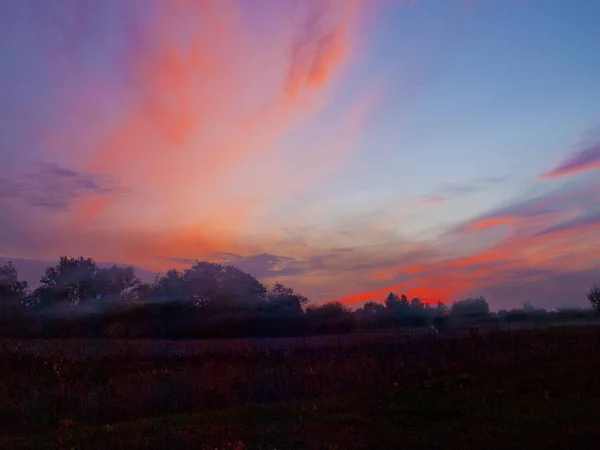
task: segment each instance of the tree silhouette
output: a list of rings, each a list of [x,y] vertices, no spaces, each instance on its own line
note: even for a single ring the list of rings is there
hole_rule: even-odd
[[[114,265],[109,268],[101,268],[97,270],[94,279],[94,291],[95,299],[103,301],[120,300],[134,300],[135,288],[140,286],[141,282],[135,275],[135,271],[133,267],[119,267]]]
[[[419,298],[413,298],[410,303],[410,307],[415,311],[420,310],[425,308],[425,306],[421,301]]]
[[[360,308],[356,310],[355,315],[358,325],[367,328],[375,328],[383,324],[385,317],[386,308],[383,304],[374,302],[375,301],[369,301]]]
[[[28,293],[28,287],[27,282],[18,280],[18,273],[12,262],[7,262],[9,263],[0,267],[0,317],[6,317],[15,313],[22,311],[24,307],[23,303]]]
[[[407,296],[403,294],[399,297],[396,293],[390,293],[387,297],[385,301],[385,305],[387,309],[396,311],[400,311],[405,312],[409,310],[410,306]]]
[[[312,332],[320,334],[330,334],[348,332],[354,328],[354,324],[350,310],[340,302],[331,302],[320,305],[311,305],[306,310],[307,319],[311,327]]]
[[[587,294],[587,298],[592,306],[596,312],[600,313],[600,283],[594,283],[591,287]]]
[[[181,294],[183,298],[200,306],[215,308],[233,308],[241,306],[255,306],[266,300],[267,290],[265,286],[249,274],[237,268],[216,263],[206,262],[196,262],[193,266],[185,270],[180,278]],[[174,283],[178,284],[173,274]]]
[[[171,269],[162,276],[158,277],[150,287],[148,294],[149,299],[157,302],[193,300],[192,295],[185,290],[183,279],[183,274],[175,269]]]
[[[132,267],[114,266],[100,269],[93,259],[62,256],[56,265],[46,269],[38,288],[28,296],[27,283],[19,281],[17,271],[11,263],[0,267],[0,299],[2,306],[0,319],[4,325],[9,305],[15,311],[21,304],[22,326],[13,329],[20,333],[22,327],[26,332],[20,335],[64,337],[73,336],[90,337],[102,336],[123,337],[224,337],[299,335],[308,333],[346,333],[358,327],[371,328],[386,326],[422,326],[433,323],[439,326],[445,323],[449,315],[446,306],[441,302],[435,307],[424,304],[418,297],[410,300],[403,294],[390,293],[382,303],[368,302],[353,313],[340,301],[319,305],[308,305],[308,299],[291,288],[278,282],[268,287],[251,275],[235,267],[211,262],[198,262],[183,271],[171,269],[150,284],[141,283]],[[453,303],[450,316],[480,318],[489,315],[489,306],[483,297]],[[600,305],[600,288],[595,284],[588,296],[593,305]]]
[[[74,306],[94,299],[97,285],[95,279],[98,269],[96,264],[93,259],[80,257],[78,258],[70,258],[66,256],[61,256],[56,266],[47,268],[40,281],[41,285],[32,294],[34,306],[43,309],[53,306],[60,305],[70,305]]]
[[[459,318],[467,318],[472,319],[481,318],[489,315],[490,311],[487,301],[482,296],[477,298],[470,298],[460,301],[454,302],[451,307],[452,315]]]
[[[271,305],[276,307],[277,311],[284,315],[291,316],[289,315],[296,316],[303,314],[303,308],[308,302],[308,298],[299,294],[295,293],[293,289],[289,288],[278,282],[272,286],[267,295],[267,300]]]
[[[379,303],[377,303],[373,301],[368,301],[370,302],[365,303],[362,308],[363,313],[368,316],[375,316],[382,313],[385,309],[385,306]]]

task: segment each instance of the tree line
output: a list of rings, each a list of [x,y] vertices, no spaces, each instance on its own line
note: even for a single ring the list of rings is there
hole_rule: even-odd
[[[451,318],[480,321],[490,317],[489,305],[483,297],[454,302],[449,308],[442,301],[435,305],[425,304],[419,298],[408,299],[406,295],[390,293],[383,303],[368,302],[354,312],[338,301],[319,305],[309,304],[308,298],[280,283],[267,286],[251,275],[233,266],[209,262],[198,262],[183,271],[172,269],[145,284],[136,276],[134,268],[114,266],[102,269],[92,258],[73,258],[62,256],[56,265],[47,268],[37,288],[30,289],[25,281],[19,280],[18,272],[12,263],[0,266],[0,332],[2,336],[47,337],[182,338],[217,337],[285,336],[344,333],[359,329],[373,329],[401,326],[432,326],[442,330]],[[526,306],[523,310],[504,312],[502,318],[518,320],[524,312],[528,318],[543,312]],[[592,305],[597,293],[592,289],[589,294]]]

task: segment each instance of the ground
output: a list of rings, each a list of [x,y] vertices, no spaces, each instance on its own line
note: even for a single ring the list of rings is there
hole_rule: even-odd
[[[1,431],[0,448],[201,448],[292,449],[489,448],[596,448],[600,435],[600,327],[567,327],[554,329],[507,331],[466,338],[425,338],[401,341],[388,333],[362,340],[352,336],[337,338],[334,345],[325,345],[317,339],[295,346],[261,340],[251,345],[241,340],[237,349],[229,342],[220,349],[216,344],[196,355],[148,357],[120,353],[93,359],[80,357],[70,362],[56,356],[28,356],[25,351],[3,350]]]

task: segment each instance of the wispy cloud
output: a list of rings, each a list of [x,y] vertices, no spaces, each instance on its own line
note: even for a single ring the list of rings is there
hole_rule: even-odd
[[[600,184],[594,181],[583,183],[573,183],[554,189],[543,194],[527,198],[508,204],[469,222],[465,226],[470,229],[478,229],[511,225],[523,224],[527,221],[543,221],[547,224],[549,220],[561,220],[577,212],[587,210],[595,205],[599,197]]]
[[[464,296],[479,294],[495,296],[489,299],[497,307],[517,307],[526,299],[536,299],[543,292],[546,306],[563,306],[568,300],[582,307],[585,301],[584,290],[587,285],[569,285],[574,298],[564,298],[568,281],[581,279],[580,274],[588,274],[582,278],[590,279],[589,272],[592,267],[599,271],[600,237],[600,217],[597,207],[600,197],[600,184],[589,180],[584,183],[571,184],[537,196],[515,201],[503,207],[471,220],[442,235],[436,245],[430,245],[428,252],[400,250],[396,254],[396,262],[385,267],[371,268],[368,281],[363,277],[363,285],[372,287],[342,299],[355,306],[369,300],[382,301],[385,293],[402,291],[411,296],[419,296],[427,301],[454,300]],[[507,228],[504,233],[493,235],[483,242],[481,232],[499,227]],[[386,257],[387,262],[394,261],[392,250]],[[504,296],[506,292],[519,292],[514,297]],[[379,287],[374,287],[373,280],[378,281]],[[557,286],[554,293],[549,286]]]
[[[25,174],[15,175],[10,178],[0,179],[0,197],[25,205],[47,209],[53,211],[67,211],[71,209],[75,200],[79,198],[100,196],[108,194],[115,195],[121,195],[126,191],[106,176],[79,172],[65,168],[53,163],[40,164],[37,170]]]
[[[423,206],[439,204],[451,200],[452,197],[446,196],[433,196],[426,198],[417,204]]]
[[[34,130],[46,156],[70,163],[69,167],[81,175],[75,180],[57,172],[33,183],[2,179],[2,194],[45,209],[69,211],[69,220],[59,224],[73,248],[106,253],[100,244],[91,240],[106,237],[123,245],[116,256],[135,259],[165,257],[202,257],[223,250],[247,255],[262,251],[242,243],[249,227],[264,227],[265,210],[287,202],[291,191],[301,192],[320,183],[345,162],[355,148],[374,99],[373,87],[366,83],[362,91],[343,98],[344,109],[327,109],[337,93],[336,81],[345,73],[357,51],[358,25],[367,4],[355,1],[320,1],[282,2],[275,7],[259,1],[250,8],[243,2],[228,0],[217,2],[149,0],[142,3],[106,2],[82,5],[67,1],[50,8],[40,3],[23,6],[19,20],[30,24],[42,46],[20,42],[46,76],[42,91],[52,91],[51,108],[61,120],[44,116],[44,127]],[[303,148],[291,150],[279,142],[300,131],[317,118],[325,131],[322,135],[312,130],[302,135]],[[146,250],[134,234],[153,240]],[[125,184],[133,194],[125,196],[115,185]],[[60,179],[61,188],[53,186],[48,178]],[[95,228],[104,227],[104,234]]]
[[[479,179],[472,183],[443,183],[432,193],[417,203],[417,205],[423,206],[432,205],[443,203],[462,196],[482,191],[502,182],[506,181],[507,177],[487,177]]]
[[[324,83],[331,77],[337,66],[345,60],[350,50],[349,33],[350,20],[356,8],[356,0],[352,0],[344,2],[339,2],[343,7],[333,10],[331,0],[312,4],[308,2],[297,4],[306,6],[306,10],[301,13],[304,17],[296,35],[290,43],[290,52],[291,56],[284,87],[289,101],[295,101],[300,91],[304,86],[319,85]],[[338,16],[332,21],[334,12]]]
[[[549,171],[539,176],[540,180],[549,180],[574,175],[581,173],[600,169],[600,142],[594,142],[581,149],[574,152],[568,156],[560,163]]]
[[[341,71],[352,50],[352,27],[358,17],[355,2],[301,2],[285,4],[279,13],[283,15],[276,36],[264,35],[244,14],[238,2],[170,2],[154,3],[155,20],[137,21],[128,33],[123,33],[123,56],[115,70],[129,82],[128,97],[133,99],[119,115],[121,119],[106,138],[88,150],[93,156],[86,170],[111,174],[126,180],[135,190],[155,199],[154,207],[173,220],[191,221],[189,204],[196,204],[195,211],[218,216],[223,206],[248,209],[247,220],[261,205],[261,196],[267,190],[272,197],[279,193],[271,187],[284,173],[282,150],[275,147],[278,140],[321,112],[329,100],[330,83]],[[303,164],[322,168],[341,164],[345,151],[355,145],[353,141],[334,139],[325,153],[317,151],[305,155]],[[79,228],[100,218],[107,207],[118,203],[119,199],[108,196],[93,202],[79,204],[74,223]],[[359,111],[348,118],[333,119],[357,128],[365,108],[358,107]],[[242,198],[231,192],[242,183],[247,194]],[[297,21],[289,21],[290,7],[296,12]],[[290,170],[285,183],[289,185],[296,172]],[[210,190],[218,195],[202,196],[195,193]],[[328,172],[322,170],[312,175],[324,176]],[[246,169],[255,165],[251,178]],[[239,228],[243,229],[247,222],[239,221]]]
[[[596,208],[595,210],[581,212],[569,220],[563,221],[555,225],[553,225],[541,231],[538,235],[541,236],[569,230],[575,230],[591,226],[596,226],[600,230],[600,209]]]

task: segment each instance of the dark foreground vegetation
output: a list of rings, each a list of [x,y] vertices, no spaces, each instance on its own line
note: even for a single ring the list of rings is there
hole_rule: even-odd
[[[467,336],[399,338],[397,333],[339,337],[334,346],[318,345],[327,338],[289,339],[283,347],[275,339],[230,341],[222,349],[217,342],[181,357],[175,349],[160,358],[146,358],[132,346],[101,357],[62,358],[51,352],[37,357],[4,343],[0,359],[0,448],[232,448],[261,449],[520,448],[596,448],[600,434],[600,327],[560,327],[534,330],[498,331]]]

